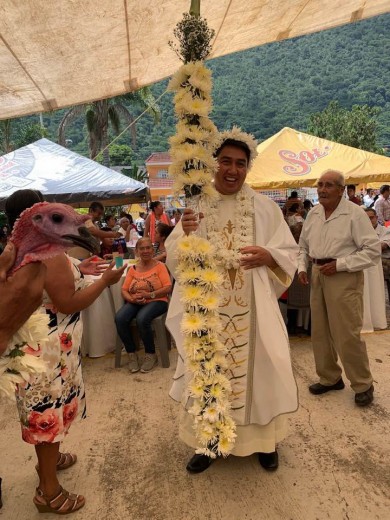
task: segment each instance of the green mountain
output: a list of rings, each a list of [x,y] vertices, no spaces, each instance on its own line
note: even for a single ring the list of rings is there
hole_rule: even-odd
[[[390,14],[322,32],[266,45],[212,60],[208,63],[213,72],[214,86],[213,94],[214,104],[212,116],[214,121],[221,130],[236,124],[251,132],[259,139],[267,138],[286,126],[306,131],[309,114],[323,110],[331,100],[338,100],[341,106],[348,108],[355,104],[365,104],[380,107],[378,145],[390,144]],[[175,120],[171,94],[166,93],[159,102],[162,113],[162,122],[156,126],[150,116],[143,116],[137,124],[138,144],[134,154],[136,159],[143,161],[151,152],[168,150],[168,137],[174,133]],[[81,118],[70,129],[67,137],[72,139],[71,149],[87,155],[87,146],[85,124]],[[44,124],[48,127],[49,137],[55,140],[59,121],[64,113],[64,109],[44,116]],[[151,86],[156,98],[166,90],[167,80]],[[117,144],[130,144],[130,135],[123,135]],[[32,116],[26,119],[37,122],[37,116]]]

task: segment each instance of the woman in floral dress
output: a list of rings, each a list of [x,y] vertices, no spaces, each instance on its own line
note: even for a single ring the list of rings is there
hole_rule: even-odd
[[[76,462],[77,458],[74,454],[59,452],[60,442],[65,438],[70,426],[76,419],[85,417],[85,393],[81,370],[80,346],[82,333],[82,324],[78,313],[87,307],[110,285],[119,281],[125,268],[113,271],[111,266],[105,270],[100,279],[87,286],[79,269],[66,254],[62,254],[44,261],[46,266],[45,287],[43,307],[35,311],[49,313],[50,317],[48,339],[38,351],[31,349],[31,353],[40,356],[47,365],[47,370],[25,385],[20,385],[17,394],[17,403],[22,425],[22,439],[28,443],[34,444],[38,460],[37,470],[39,477],[39,485],[33,500],[39,511],[66,514],[73,512],[84,506],[85,500],[83,496],[69,493],[60,486],[56,471],[68,468]],[[11,228],[22,211],[43,200],[42,195],[32,190],[19,190],[7,199],[5,209]]]

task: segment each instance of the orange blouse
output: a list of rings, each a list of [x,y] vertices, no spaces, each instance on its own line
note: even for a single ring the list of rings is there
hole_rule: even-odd
[[[171,280],[166,265],[159,261],[158,264],[146,272],[142,272],[137,271],[136,266],[132,266],[128,271],[123,285],[122,290],[127,291],[131,294],[141,290],[151,292],[157,291],[157,290],[171,285]],[[168,296],[161,296],[149,301],[164,301],[168,302]]]

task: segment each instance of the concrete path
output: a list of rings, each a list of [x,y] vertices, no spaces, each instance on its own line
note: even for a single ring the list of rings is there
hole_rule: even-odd
[[[280,468],[275,474],[268,474],[259,465],[255,455],[248,458],[231,457],[217,462],[201,475],[191,476],[185,472],[185,463],[193,453],[177,437],[178,405],[167,396],[174,367],[175,352],[171,353],[171,369],[158,368],[151,373],[130,375],[125,367],[116,371],[112,355],[96,360],[86,359],[84,365],[88,404],[88,419],[73,427],[64,445],[65,449],[77,452],[79,460],[76,466],[62,473],[61,482],[68,490],[86,494],[87,506],[70,518],[88,520],[299,520],[386,520],[390,515],[390,331],[366,335],[375,383],[375,402],[369,409],[359,409],[354,404],[352,391],[348,389],[317,397],[308,394],[307,385],[316,380],[310,342],[307,338],[293,338],[291,342],[294,366],[300,393],[301,408],[290,420],[290,435],[280,446]],[[15,406],[3,401],[0,405],[0,474],[3,478],[4,507],[0,512],[0,520],[28,520],[53,518],[53,515],[39,515],[31,502],[37,482],[34,449],[21,441]]]

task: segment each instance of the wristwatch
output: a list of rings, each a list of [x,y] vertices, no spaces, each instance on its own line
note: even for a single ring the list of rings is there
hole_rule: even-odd
[[[156,297],[156,295],[154,291],[150,293],[150,299],[155,299]]]

